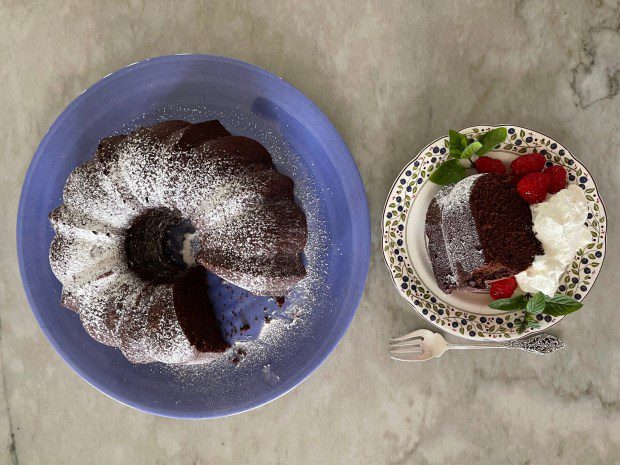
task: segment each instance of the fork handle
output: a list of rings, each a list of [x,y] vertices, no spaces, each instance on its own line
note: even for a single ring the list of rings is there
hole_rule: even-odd
[[[518,349],[542,355],[550,354],[564,347],[565,343],[549,333],[541,333],[504,343],[498,343],[494,342],[488,343],[456,344],[449,343],[448,347],[451,349],[493,349],[497,348],[510,349]]]
[[[482,343],[460,344],[455,344],[449,343],[448,345],[449,349],[467,350],[478,349],[505,349],[509,348],[506,344],[498,343],[487,343],[489,344]]]

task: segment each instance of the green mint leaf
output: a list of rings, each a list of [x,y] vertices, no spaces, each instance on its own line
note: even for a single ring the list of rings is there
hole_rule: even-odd
[[[459,133],[461,141],[460,145],[462,150],[466,148],[468,144],[468,140],[466,136],[462,134]]]
[[[494,309],[507,311],[522,310],[526,309],[527,300],[524,295],[519,295],[514,297],[503,299],[499,299],[490,303],[489,307]]]
[[[470,144],[462,151],[461,158],[470,158],[480,150],[483,146],[480,142],[476,141],[475,141]]]
[[[546,305],[543,313],[553,316],[558,316],[565,315],[569,314],[578,310],[583,306],[580,302],[573,298],[562,294],[558,294],[551,298],[549,297],[546,298]]]
[[[460,158],[462,151],[466,148],[467,144],[467,140],[465,136],[453,130],[449,130],[449,147],[450,151],[449,152],[452,158]]]
[[[482,156],[492,150],[495,146],[506,140],[507,135],[507,131],[505,127],[500,127],[487,132],[480,137],[478,141],[483,145],[476,153],[478,156]]]
[[[536,315],[543,312],[546,307],[546,302],[545,295],[541,292],[536,293],[527,303],[525,310],[528,315]]]
[[[453,184],[465,178],[465,169],[456,158],[445,162],[437,167],[430,176],[430,181],[439,185],[444,185]]]

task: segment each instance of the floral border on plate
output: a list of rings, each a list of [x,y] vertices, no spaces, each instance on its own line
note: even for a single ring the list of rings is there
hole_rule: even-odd
[[[408,214],[418,194],[435,168],[448,158],[448,136],[437,139],[427,146],[403,169],[394,183],[385,204],[382,220],[383,236],[382,244],[385,260],[398,291],[424,318],[437,327],[458,336],[473,339],[514,339],[545,329],[561,320],[562,316],[536,315],[541,325],[539,329],[528,329],[521,334],[517,333],[515,320],[523,315],[523,311],[511,312],[498,311],[490,315],[480,315],[450,305],[439,295],[434,294],[420,278],[409,257],[405,242]],[[508,138],[495,149],[520,155],[537,151],[546,156],[548,165],[552,163],[564,166],[569,173],[569,183],[577,184],[584,190],[588,204],[589,213],[585,224],[591,233],[592,241],[583,249],[579,251],[561,278],[558,291],[582,301],[590,291],[600,271],[605,256],[606,224],[605,210],[592,177],[585,167],[562,145],[545,135],[527,128],[510,125],[498,125],[508,128]],[[459,131],[470,139],[498,126],[483,125],[472,127]]]

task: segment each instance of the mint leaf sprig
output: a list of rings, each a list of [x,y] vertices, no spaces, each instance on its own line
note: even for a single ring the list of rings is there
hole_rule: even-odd
[[[453,130],[449,130],[449,160],[441,164],[434,170],[429,179],[435,184],[444,185],[453,184],[465,178],[465,167],[461,164],[459,160],[466,159],[473,165],[471,158],[475,155],[479,157],[483,156],[491,150],[497,145],[505,140],[507,136],[507,131],[505,127],[499,127],[482,134],[477,140],[469,143],[465,135]]]
[[[546,296],[541,291],[533,295],[529,294],[520,295],[505,299],[499,299],[489,304],[490,308],[506,311],[524,310],[524,316],[515,320],[517,327],[517,332],[520,334],[529,328],[537,328],[541,327],[536,317],[540,313],[553,316],[558,316],[570,314],[582,308],[583,304],[571,297],[561,294],[557,294],[553,297]]]

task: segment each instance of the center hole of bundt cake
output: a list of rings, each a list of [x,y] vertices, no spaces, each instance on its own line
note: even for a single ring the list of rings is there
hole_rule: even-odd
[[[142,213],[136,217],[127,231],[124,246],[129,268],[145,280],[160,283],[164,283],[176,281],[185,274],[188,265],[184,259],[184,245],[186,237],[195,231],[189,220],[184,219],[179,212],[164,208],[153,208]]]

